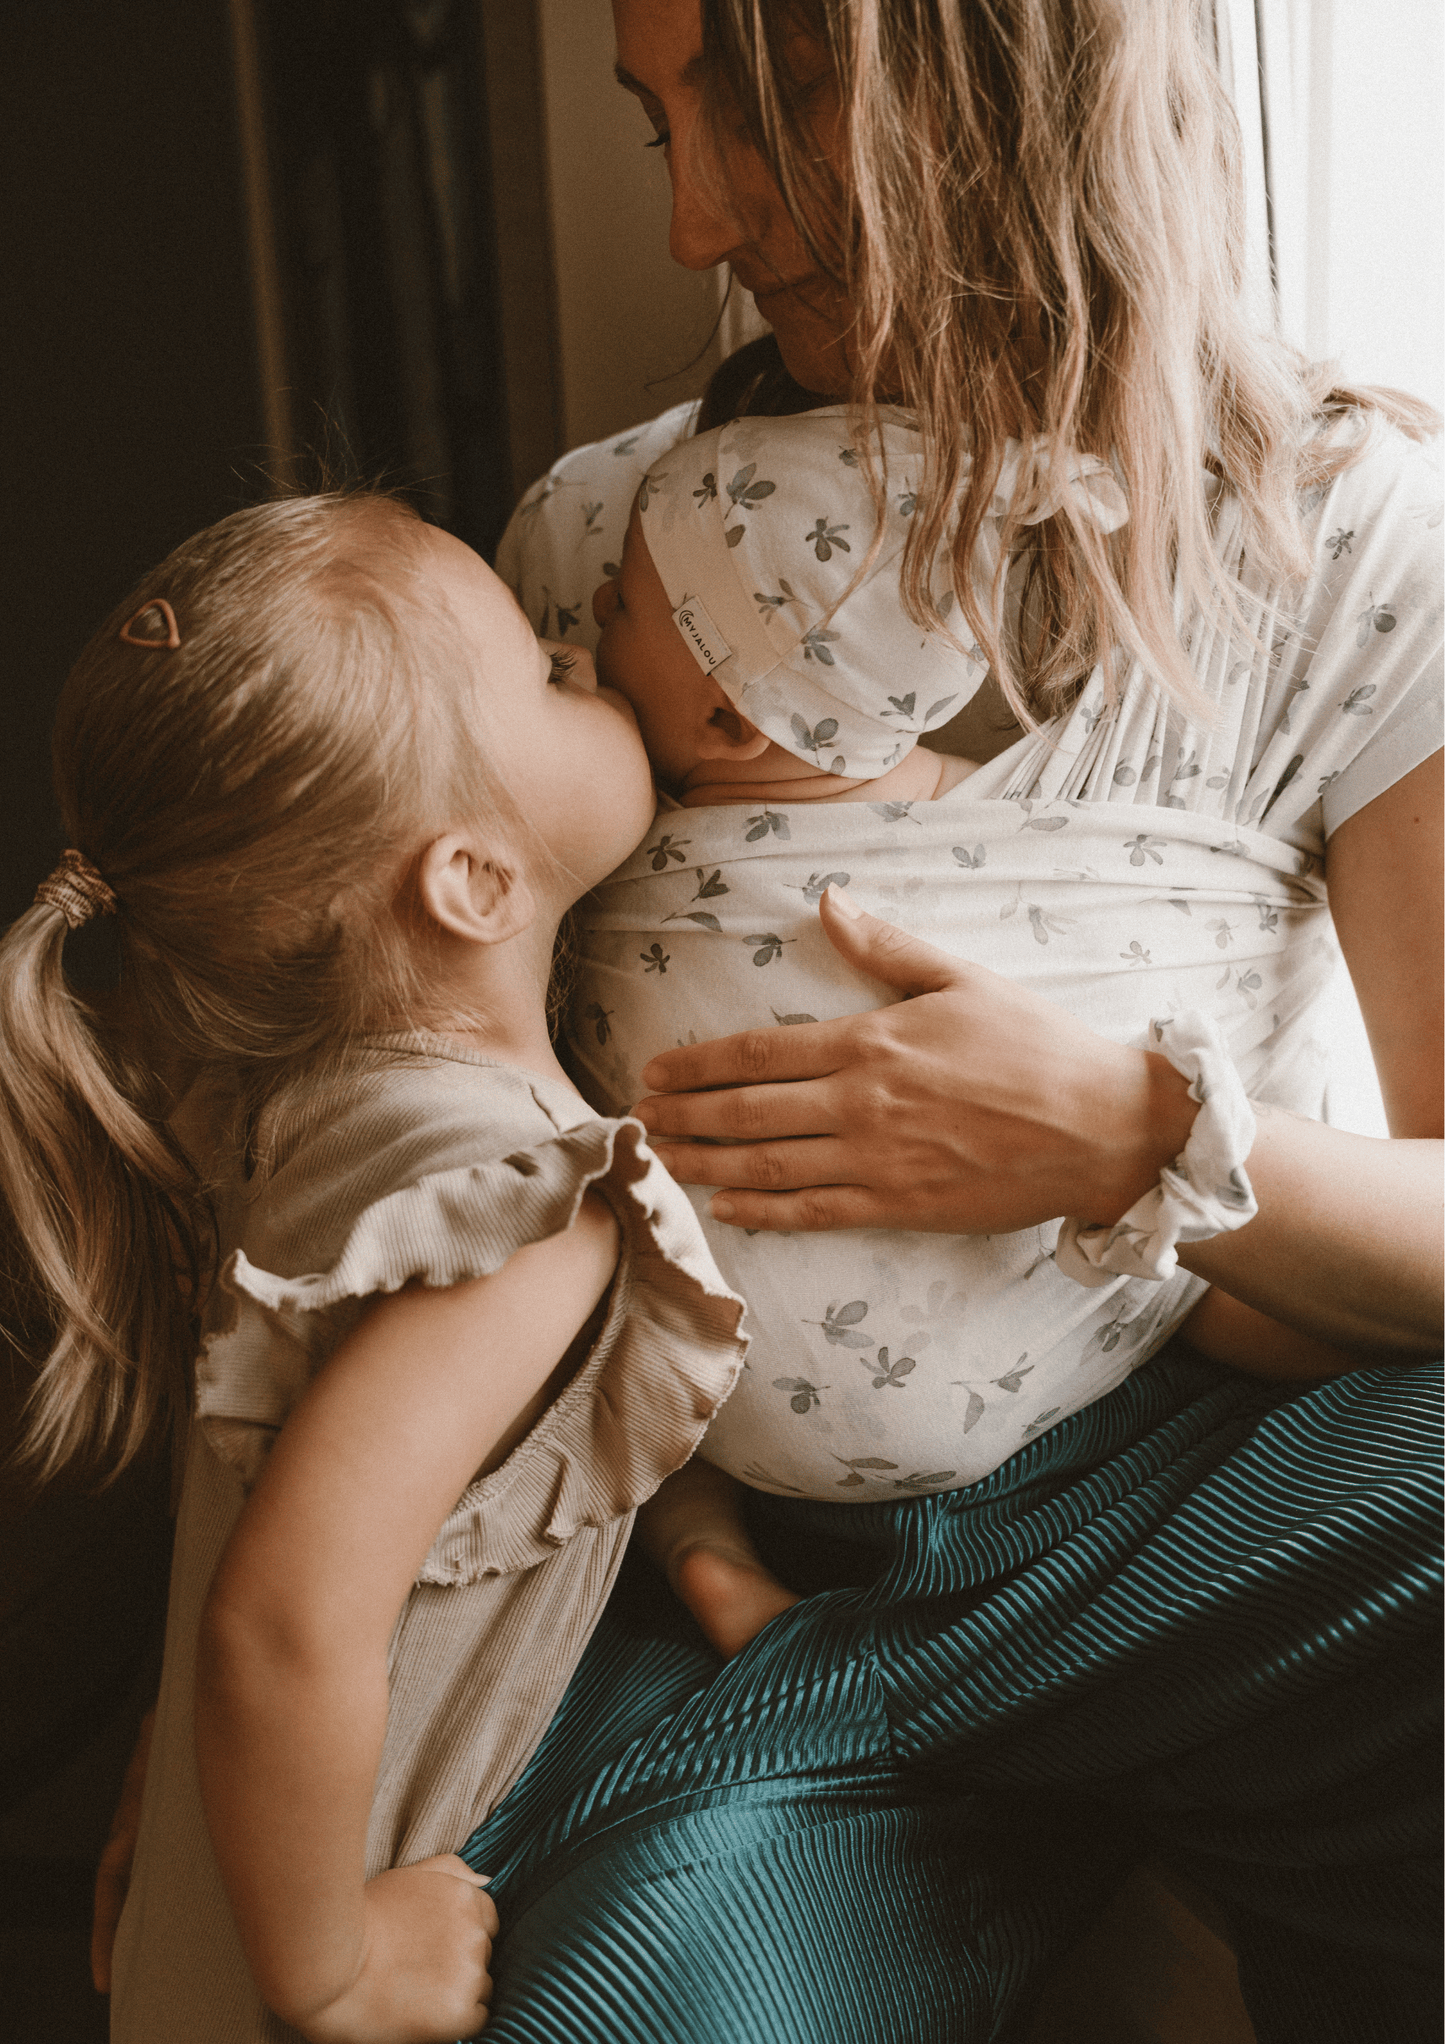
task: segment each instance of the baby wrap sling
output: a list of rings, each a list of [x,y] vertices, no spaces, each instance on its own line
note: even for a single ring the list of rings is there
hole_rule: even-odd
[[[672,1044],[855,1012],[892,997],[845,966],[818,929],[814,905],[829,880],[846,881],[866,907],[943,949],[1032,986],[1105,1036],[1143,1046],[1153,1019],[1198,1009],[1216,1020],[1252,1097],[1317,1117],[1328,1068],[1309,1015],[1337,964],[1322,875],[1323,822],[1354,783],[1353,807],[1438,743],[1438,690],[1418,685],[1440,631],[1438,595],[1385,560],[1392,600],[1358,610],[1345,588],[1366,578],[1369,529],[1358,510],[1299,603],[1290,606],[1249,567],[1237,502],[1215,492],[1214,517],[1221,562],[1244,582],[1248,625],[1195,622],[1186,647],[1204,708],[1194,717],[1167,707],[1137,669],[1112,708],[1096,673],[1068,715],[1008,750],[939,802],[665,811],[644,846],[583,907],[583,967],[571,1038],[596,1099],[614,1112],[639,1097],[646,1060]],[[1161,1285],[1128,1278],[1086,1293],[1054,1267],[1055,1224],[1016,1235],[963,1238],[875,1231],[755,1237],[708,1220],[706,1191],[693,1196],[719,1264],[749,1301],[753,1348],[738,1389],[709,1432],[705,1454],[758,1488],[859,1501],[974,1482],[1038,1433],[1100,1396],[1156,1351],[1202,1293],[1183,1271]],[[1432,513],[1428,478],[1367,456],[1348,482],[1418,492],[1421,535]]]
[[[664,811],[647,843],[588,902],[573,1042],[595,1097],[623,1104],[642,1095],[641,1066],[673,1044],[750,1029],[834,1018],[898,998],[845,965],[821,931],[815,905],[828,881],[844,884],[866,908],[938,947],[1031,987],[1113,1040],[1144,1046],[1152,1018],[1199,1008],[1217,1019],[1252,1096],[1318,1114],[1326,1068],[1308,1013],[1336,961],[1317,860],[1255,830],[1165,808],[1143,814],[1076,798],[993,800],[973,793],[986,768],[939,802]],[[967,1237],[882,1230],[752,1236],[708,1219],[706,1189],[693,1198],[714,1253],[748,1303],[752,1345],[741,1381],[707,1433],[706,1456],[758,1487],[862,1501],[977,1481],[1042,1429],[1103,1394],[1159,1347],[1205,1289],[1184,1271],[1161,1284],[1126,1277],[1087,1291],[1053,1265],[1057,1222],[1015,1234]]]

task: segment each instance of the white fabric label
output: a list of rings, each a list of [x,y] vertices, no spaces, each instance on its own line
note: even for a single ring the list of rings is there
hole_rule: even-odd
[[[732,656],[732,650],[700,601],[688,596],[674,611],[673,619],[689,646],[703,671],[708,674]]]

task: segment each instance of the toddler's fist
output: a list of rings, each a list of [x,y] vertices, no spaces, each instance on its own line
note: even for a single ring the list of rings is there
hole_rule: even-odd
[[[492,1989],[488,1965],[499,1918],[483,1881],[458,1856],[447,1854],[380,1874],[364,1890],[365,1944],[361,1969],[352,1986],[303,2027],[310,2044],[450,2044],[472,2037],[485,2022]]]

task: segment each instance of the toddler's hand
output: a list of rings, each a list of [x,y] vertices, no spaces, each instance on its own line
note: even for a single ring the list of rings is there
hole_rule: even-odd
[[[488,1968],[492,1939],[498,1931],[497,1911],[480,1878],[456,1855],[441,1855],[407,1867],[384,1872],[367,1883],[364,1893],[364,1957],[356,1980],[330,2004],[299,2027],[312,2044],[452,2044],[471,2037],[484,2025],[492,1989]]]

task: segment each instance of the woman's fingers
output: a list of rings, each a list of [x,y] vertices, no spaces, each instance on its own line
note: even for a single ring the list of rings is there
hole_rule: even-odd
[[[850,1016],[836,1020],[754,1030],[661,1053],[644,1067],[640,1077],[656,1093],[684,1093],[711,1089],[824,1078],[848,1062],[857,1018]]]
[[[738,1190],[719,1192],[710,1203],[709,1212],[717,1220],[751,1232],[797,1233],[899,1226],[901,1222],[894,1211],[885,1209],[875,1193],[858,1185],[835,1185],[772,1193]]]
[[[823,1137],[836,1131],[838,1116],[828,1088],[822,1082],[800,1082],[648,1097],[632,1111],[647,1129],[653,1146],[685,1139],[751,1143],[784,1138]]]
[[[656,1140],[652,1146],[672,1177],[684,1184],[777,1191],[850,1182],[852,1154],[841,1142],[827,1136],[800,1140],[718,1145]]]
[[[642,1081],[657,1095],[824,1078],[858,1061],[860,1015],[829,1021],[755,1030],[662,1053],[643,1068]],[[863,911],[853,898],[835,886],[824,891],[819,912],[824,930],[840,953],[867,975],[908,995],[939,991],[954,985],[974,968]],[[807,1129],[774,1127],[773,1134],[802,1134]]]
[[[1166,1059],[1107,1040],[1034,991],[919,942],[829,889],[819,911],[829,940],[856,968],[910,997],[839,1020],[756,1031],[664,1054],[643,1070],[651,1095],[637,1110],[663,1160],[682,1181],[715,1186],[729,1196],[712,1207],[716,1217],[747,1228],[801,1231],[843,1227],[885,1227],[954,1233],[1011,1232],[1074,1211],[1113,1221],[1158,1179],[1159,1168],[1182,1148],[1195,1107]]]
[[[831,943],[851,964],[869,976],[909,996],[943,990],[955,984],[970,969],[967,963],[870,914],[840,886],[828,886],[819,903],[820,921]]]

